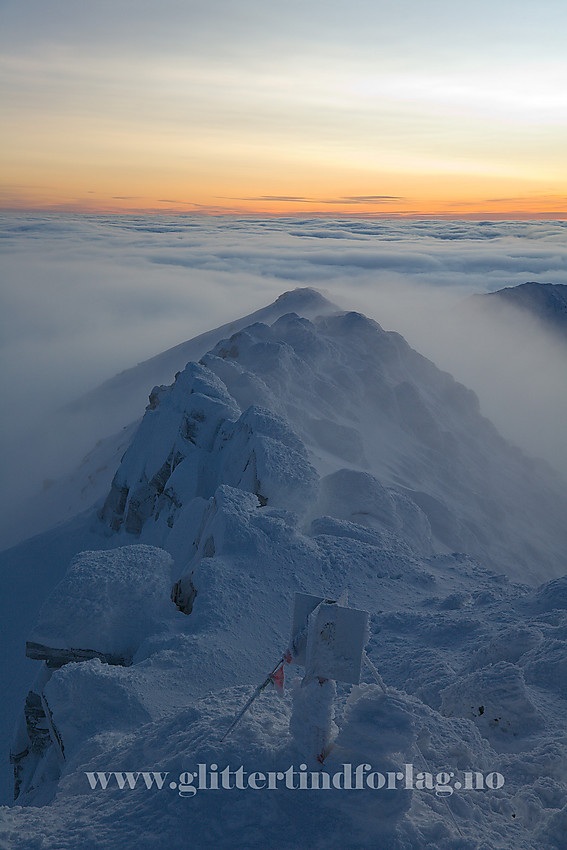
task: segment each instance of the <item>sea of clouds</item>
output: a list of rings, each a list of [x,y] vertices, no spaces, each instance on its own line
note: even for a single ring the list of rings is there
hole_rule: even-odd
[[[258,220],[221,217],[32,215],[19,214],[0,218],[3,278],[0,382],[7,461],[4,472],[5,492],[14,494],[15,480],[33,479],[33,471],[10,461],[10,444],[52,412],[116,373],[189,338],[268,304],[284,291],[300,286],[315,286],[343,308],[358,310],[379,321],[384,328],[401,332],[414,347],[478,392],[483,410],[509,439],[567,472],[563,430],[567,415],[567,364],[565,343],[524,317],[494,320],[489,314],[472,316],[462,304],[469,296],[531,281],[567,284],[567,222],[474,222],[281,218]]]

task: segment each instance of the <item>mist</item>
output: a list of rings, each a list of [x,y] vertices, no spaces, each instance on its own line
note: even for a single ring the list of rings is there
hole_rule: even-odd
[[[49,424],[54,413],[117,373],[194,336],[267,305],[285,290],[308,285],[319,289],[342,308],[358,310],[405,336],[412,346],[478,393],[482,411],[508,439],[567,475],[563,422],[567,421],[567,345],[541,323],[520,313],[493,311],[491,305],[472,310],[468,296],[530,281],[567,283],[567,225],[563,222],[462,222],[289,219],[250,220],[198,217],[17,216],[0,220],[3,251],[2,356],[0,387],[3,409],[3,505],[10,504],[40,489],[44,477],[56,478],[75,468],[82,455],[103,435],[101,422],[84,423],[76,442],[60,439]]]
[[[385,329],[398,331],[417,350],[478,394],[483,414],[490,419],[502,434],[532,456],[544,459],[563,475],[567,477],[567,451],[565,445],[565,423],[567,419],[567,337],[548,327],[535,316],[509,305],[499,308],[492,300],[472,301],[457,287],[448,289],[416,284],[407,278],[383,286],[362,299],[356,292],[351,302],[379,321]]]

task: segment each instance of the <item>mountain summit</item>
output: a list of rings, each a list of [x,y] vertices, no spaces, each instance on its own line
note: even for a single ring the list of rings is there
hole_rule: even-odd
[[[339,308],[318,291],[309,287],[302,287],[282,293],[275,301],[260,309],[179,344],[120,373],[68,406],[67,412],[80,415],[100,417],[102,409],[108,423],[104,435],[105,437],[141,416],[149,386],[171,382],[176,372],[184,368],[189,361],[197,360],[220,340],[256,322],[271,324],[284,313],[293,312],[307,318],[339,312]]]
[[[38,468],[42,470],[39,480],[44,479],[44,490],[29,497],[23,504],[18,500],[8,502],[4,515],[0,517],[0,529],[5,545],[12,545],[34,534],[40,533],[90,507],[107,493],[115,470],[130,442],[147,403],[149,389],[156,384],[170,384],[189,361],[197,361],[220,340],[255,322],[273,323],[282,315],[291,311],[307,318],[339,312],[339,308],[318,291],[308,286],[282,293],[275,301],[262,308],[175,346],[116,375],[41,422],[41,427],[36,434],[28,435],[25,440],[26,465],[34,470],[35,481]],[[45,466],[45,458],[49,458],[49,466]]]
[[[122,532],[161,546],[187,524],[198,527],[218,487],[227,485],[255,495],[260,505],[296,511],[303,522],[325,515],[400,534],[421,551],[465,551],[522,580],[535,581],[561,574],[567,537],[562,519],[567,503],[563,485],[544,465],[528,459],[506,442],[480,413],[477,396],[412,349],[397,333],[384,331],[377,323],[357,313],[340,313],[308,319],[291,312],[271,324],[256,322],[237,331],[179,374],[172,386],[155,386],[143,421],[116,474],[101,514],[109,533]],[[196,552],[185,551],[184,557],[191,559]]]

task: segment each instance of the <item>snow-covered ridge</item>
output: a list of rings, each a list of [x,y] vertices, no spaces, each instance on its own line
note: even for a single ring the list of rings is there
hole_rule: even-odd
[[[289,313],[272,324],[256,323],[220,342],[196,364],[191,362],[170,387],[154,387],[148,411],[116,474],[100,516],[110,532],[122,531],[161,546],[179,525],[193,524],[222,483],[256,494],[261,505],[295,510],[305,523],[324,514],[399,534],[419,551],[465,551],[522,580],[535,581],[562,574],[567,537],[562,518],[567,505],[565,487],[544,464],[532,461],[506,442],[480,413],[476,396],[409,347],[403,338],[357,313],[336,314],[311,320]],[[190,559],[196,552],[184,549],[183,558]]]
[[[475,846],[562,849],[565,819],[565,653],[567,581],[563,574],[565,485],[543,464],[525,458],[480,415],[476,396],[392,334],[356,312],[305,319],[294,313],[243,327],[180,372],[172,386],[154,386],[148,409],[120,465],[101,512],[11,552],[14,573],[35,554],[51,570],[59,536],[80,554],[46,599],[34,629],[27,633],[34,656],[50,663],[24,690],[22,716],[11,748],[19,806],[0,812],[0,842],[30,850],[42,844],[68,850],[87,845],[94,835],[101,850],[120,845],[185,850],[188,836],[195,847],[390,847],[394,850]],[[84,771],[168,771],[168,782],[200,764],[243,765],[247,772],[286,769],[309,759],[290,723],[290,691],[297,691],[298,677],[291,668],[283,701],[267,690],[230,737],[222,739],[234,715],[288,644],[292,597],[296,590],[335,599],[347,587],[352,605],[370,613],[368,652],[387,685],[387,694],[367,680],[350,690],[339,686],[334,719],[339,733],[323,767],[332,773],[346,763],[394,772],[408,762],[421,771],[424,757],[432,771],[499,771],[507,781],[500,791],[456,794],[447,802],[425,791],[308,793],[200,792],[189,802],[170,789],[91,790]],[[517,581],[547,582],[534,589]]]
[[[101,416],[101,408],[106,416],[112,415],[106,435],[138,418],[142,414],[144,401],[151,386],[170,382],[177,371],[184,368],[188,362],[197,360],[220,340],[255,322],[264,322],[270,324],[288,311],[309,318],[339,311],[339,308],[318,291],[309,287],[301,287],[281,294],[274,302],[247,315],[181,343],[118,374],[67,407],[67,412],[81,416]]]
[[[303,287],[282,293],[275,301],[260,309],[177,345],[113,377],[41,423],[41,432],[28,438],[27,452],[28,462],[41,468],[47,457],[58,460],[56,472],[51,468],[46,476],[43,490],[30,497],[22,504],[17,501],[7,506],[7,514],[0,516],[0,528],[3,546],[10,546],[32,535],[42,532],[92,506],[106,495],[114,473],[144,412],[149,390],[155,385],[170,384],[178,371],[184,369],[188,361],[197,361],[221,340],[254,322],[271,323],[290,310],[308,318],[338,312],[339,308],[318,291],[309,287]]]

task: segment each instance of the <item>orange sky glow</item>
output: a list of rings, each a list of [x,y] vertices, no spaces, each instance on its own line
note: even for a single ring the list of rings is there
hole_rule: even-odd
[[[567,219],[567,84],[563,45],[554,25],[566,17],[563,4],[544,0],[537,23],[507,0],[496,10],[484,0],[468,12],[444,0],[433,0],[426,16],[420,4],[408,2],[397,10],[379,2],[373,12],[356,0],[347,23],[340,16],[343,4],[314,2],[309,9],[293,1],[279,16],[254,0],[246,0],[237,13],[227,0],[215,0],[208,11],[174,0],[141,6],[127,0],[112,4],[102,0],[92,10],[60,0],[48,9],[38,0],[24,4],[4,3],[3,51],[0,66],[4,128],[0,146],[3,179],[0,209],[54,212],[335,216],[488,219]],[[487,32],[482,15],[491,12],[491,28]],[[482,38],[482,62],[477,52]]]

